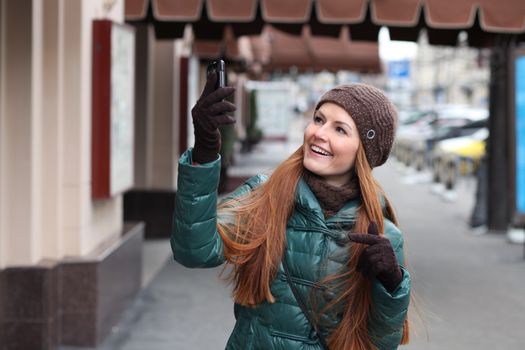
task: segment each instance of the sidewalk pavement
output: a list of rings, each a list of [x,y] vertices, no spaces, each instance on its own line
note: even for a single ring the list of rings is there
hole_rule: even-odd
[[[461,180],[455,194],[441,195],[430,185],[430,174],[411,172],[391,159],[384,166],[375,170],[375,174],[392,201],[398,214],[401,228],[405,235],[405,247],[413,279],[413,289],[419,305],[417,309],[425,321],[418,325],[417,312],[412,312],[417,333],[410,344],[399,349],[418,350],[450,349],[459,350],[525,349],[525,333],[522,329],[525,325],[525,263],[522,246],[508,244],[504,235],[480,234],[467,226],[475,190],[475,180],[468,179]],[[229,289],[217,277],[221,269],[186,269],[167,257],[166,263],[123,317],[121,322],[98,349],[103,350],[130,350],[223,349],[234,324],[233,309]],[[235,171],[245,176],[248,171],[269,171],[297,146],[291,143],[263,143],[256,148],[251,158],[245,157]],[[76,348],[65,347],[60,350],[72,350]]]

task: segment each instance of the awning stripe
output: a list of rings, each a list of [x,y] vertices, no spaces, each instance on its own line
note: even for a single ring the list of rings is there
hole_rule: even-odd
[[[334,70],[352,70],[372,72],[376,72],[380,71],[380,64],[378,44],[375,42],[353,42],[349,40],[348,27],[343,27],[340,38],[334,38],[307,36],[307,42],[315,70],[317,71],[325,69]]]
[[[163,21],[184,21],[193,22],[200,19],[202,11],[203,1],[201,0],[187,0],[181,1],[175,0],[152,0],[153,13],[156,19]]]
[[[372,22],[379,25],[389,25],[405,27],[409,26],[413,26],[417,24],[419,19],[422,5],[420,0],[407,0],[383,1],[373,0],[371,2]]]
[[[335,24],[341,24],[358,23],[364,20],[368,6],[368,0],[362,0],[348,1],[342,2],[339,0],[318,0],[316,3],[317,15],[320,23]]]
[[[278,31],[271,27],[267,27],[262,38],[268,35],[272,38],[269,40],[270,50],[270,61],[264,65],[266,70],[284,69],[288,69],[293,66],[300,70],[311,70],[315,71],[328,70],[350,70],[372,72],[380,72],[380,63],[378,46],[377,42],[357,43],[349,41],[348,28],[344,27],[339,38],[319,37],[312,36],[308,26],[305,26],[301,36],[295,36]]]
[[[478,4],[474,4],[475,0],[466,0],[458,1],[454,4],[449,0],[427,0],[425,7],[425,20],[428,26],[434,28],[457,29],[465,29],[471,27],[474,23],[476,16]]]
[[[492,2],[486,0],[480,11],[480,16],[481,28],[486,31],[493,32],[502,32],[525,33],[525,0],[500,0]]]
[[[272,23],[304,23],[309,21],[311,10],[312,0],[259,0],[261,6],[263,19],[267,22]]]
[[[238,23],[254,21],[256,16],[258,3],[257,0],[207,0],[206,4],[207,8],[207,13],[210,20],[220,22],[234,22]]]
[[[150,1],[144,0],[125,0],[125,16],[126,20],[141,20],[145,18],[147,14],[147,9]]]
[[[457,29],[468,29],[474,25],[477,13],[479,14],[480,24],[481,28],[488,32],[515,33],[525,32],[525,1],[521,0],[447,0],[425,0],[425,20],[428,26],[434,28]]]

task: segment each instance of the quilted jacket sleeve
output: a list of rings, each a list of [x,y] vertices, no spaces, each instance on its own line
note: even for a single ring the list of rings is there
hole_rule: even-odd
[[[403,279],[398,287],[390,293],[384,287],[379,281],[375,280],[372,289],[372,297],[373,305],[369,323],[369,334],[374,345],[381,350],[386,350],[397,349],[402,337],[404,320],[406,319],[410,297],[411,282],[409,273],[404,267],[405,262],[403,252],[403,236],[399,229],[390,221],[385,219],[385,236],[389,238],[393,247],[398,261],[401,266],[403,274]]]
[[[217,230],[217,192],[220,170],[220,158],[212,162],[196,166],[192,165],[191,148],[181,156],[179,162],[178,185],[171,237],[170,241],[175,260],[187,267],[213,267],[224,263],[223,242]]]

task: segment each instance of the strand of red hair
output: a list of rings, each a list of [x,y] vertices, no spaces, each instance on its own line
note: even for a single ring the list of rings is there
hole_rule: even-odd
[[[275,299],[270,290],[271,283],[275,277],[284,252],[286,241],[286,225],[293,211],[295,190],[303,171],[302,163],[303,151],[301,147],[279,166],[274,171],[268,180],[250,193],[238,199],[232,199],[219,206],[219,210],[227,217],[236,217],[234,225],[226,224],[219,225],[219,232],[224,242],[226,259],[233,268],[232,272],[227,278],[233,285],[233,293],[234,299],[238,304],[253,306],[265,301],[274,303]]]

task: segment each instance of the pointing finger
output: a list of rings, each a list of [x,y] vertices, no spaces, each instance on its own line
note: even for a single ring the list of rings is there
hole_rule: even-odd
[[[381,239],[380,237],[372,234],[352,233],[348,233],[348,237],[352,242],[364,244],[368,245],[372,245],[378,243]]]
[[[368,227],[368,234],[379,236],[379,232],[378,227],[375,221],[371,221]]]

